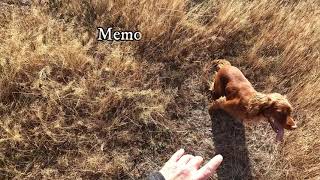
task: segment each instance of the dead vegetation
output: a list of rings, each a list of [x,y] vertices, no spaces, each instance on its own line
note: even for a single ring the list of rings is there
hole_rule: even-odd
[[[0,152],[0,178],[72,179],[79,177],[86,179],[138,179],[159,168],[175,150],[184,147],[190,153],[201,155],[207,159],[213,156],[217,150],[230,148],[221,141],[212,141],[212,136],[224,136],[223,131],[211,132],[211,120],[207,113],[208,93],[210,78],[213,72],[210,64],[213,59],[225,58],[242,69],[258,90],[267,92],[274,91],[287,94],[295,109],[295,115],[300,129],[286,134],[285,143],[278,145],[274,144],[274,134],[266,124],[245,128],[246,139],[241,138],[248,151],[247,155],[251,165],[251,176],[255,179],[316,179],[320,177],[320,140],[320,120],[319,116],[320,100],[320,59],[319,54],[320,20],[320,4],[317,0],[295,1],[275,0],[271,1],[261,0],[246,1],[234,0],[229,1],[211,0],[198,1],[178,0],[146,0],[138,1],[116,0],[86,0],[76,1],[47,0],[43,1],[6,1],[0,4]],[[143,35],[142,41],[132,43],[102,43],[95,40],[97,26],[110,27],[128,30],[139,30]],[[248,178],[248,174],[240,175],[238,170],[229,163],[225,163],[231,166],[221,166],[231,173],[218,173],[220,179]],[[226,129],[226,138],[239,137],[238,133],[232,134]],[[231,148],[236,152],[237,146],[228,141]],[[241,154],[237,155],[233,154],[231,158],[242,159]],[[213,123],[213,130],[218,131],[217,126]]]

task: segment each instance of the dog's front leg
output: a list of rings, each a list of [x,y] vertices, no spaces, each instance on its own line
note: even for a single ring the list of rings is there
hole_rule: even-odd
[[[209,113],[212,114],[214,110],[220,109],[222,106],[222,104],[226,102],[226,97],[221,97],[218,99],[213,101],[209,106]]]

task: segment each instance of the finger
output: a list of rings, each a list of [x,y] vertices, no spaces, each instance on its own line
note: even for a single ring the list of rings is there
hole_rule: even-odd
[[[194,169],[198,170],[200,167],[203,161],[203,158],[200,156],[196,156],[192,158],[187,165],[187,168],[192,169]]]
[[[224,158],[220,155],[218,155],[213,158],[204,166],[196,172],[195,177],[196,180],[205,180],[207,179],[214,173],[221,163],[223,159]]]
[[[187,155],[183,155],[178,161],[178,163],[177,161],[178,166],[183,166],[187,164],[190,160],[191,159],[195,156],[188,154]]]
[[[168,162],[176,162],[182,157],[184,153],[184,149],[181,149],[179,150],[175,153],[173,154],[171,158],[170,158]]]

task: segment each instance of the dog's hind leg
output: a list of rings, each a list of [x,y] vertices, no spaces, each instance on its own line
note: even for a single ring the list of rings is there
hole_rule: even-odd
[[[216,71],[212,82],[209,90],[211,91],[212,99],[215,100],[219,99],[221,97],[225,96],[225,93],[223,93],[224,91],[224,87],[222,87],[223,85],[220,79],[218,78],[217,77],[217,73]]]

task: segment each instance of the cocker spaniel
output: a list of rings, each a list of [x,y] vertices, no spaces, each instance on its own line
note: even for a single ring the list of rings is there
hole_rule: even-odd
[[[284,129],[292,130],[297,128],[297,126],[291,115],[292,111],[292,107],[285,96],[277,93],[264,94],[264,93],[257,92],[239,69],[233,66],[227,60],[216,60],[215,63],[218,70],[215,75],[214,80],[210,89],[212,93],[214,101],[209,106],[209,113],[211,114],[216,109],[222,109],[235,118],[237,118],[243,121],[256,121],[264,117],[270,124],[272,128],[277,134],[276,139],[279,141],[283,141]]]

